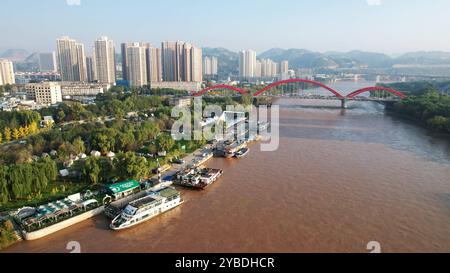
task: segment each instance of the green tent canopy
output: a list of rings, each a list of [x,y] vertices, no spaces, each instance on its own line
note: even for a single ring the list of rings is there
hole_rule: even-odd
[[[136,188],[140,187],[140,183],[134,180],[127,180],[122,182],[121,182],[106,186],[113,194],[118,194],[132,190],[133,190]]]

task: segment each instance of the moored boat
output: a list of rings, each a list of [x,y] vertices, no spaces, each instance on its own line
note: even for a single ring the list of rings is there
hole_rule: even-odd
[[[181,171],[177,174],[177,178],[176,183],[177,185],[189,188],[198,189],[202,190],[205,189],[219,179],[223,175],[223,170],[219,169],[205,168],[194,168],[190,169],[186,169]]]
[[[236,152],[234,156],[236,158],[240,158],[244,157],[249,153],[250,149],[248,147],[244,147],[246,148],[243,148]]]
[[[167,187],[154,192],[151,192],[146,196],[131,202],[123,209],[121,213],[113,219],[109,227],[114,230],[122,230],[137,225],[180,205],[184,202],[181,198],[181,193],[173,188],[171,187]]]
[[[247,147],[247,143],[244,141],[240,142],[235,142],[227,146],[225,146],[224,151],[224,157],[227,158],[232,158],[235,156],[236,152],[242,149]]]

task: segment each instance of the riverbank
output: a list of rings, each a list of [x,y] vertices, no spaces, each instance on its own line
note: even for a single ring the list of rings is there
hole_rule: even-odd
[[[22,238],[28,241],[40,239],[54,233],[56,233],[62,230],[91,218],[100,214],[104,211],[104,204],[98,207],[67,219],[37,230],[27,231],[20,227],[14,229],[14,225],[7,229],[1,229],[1,240],[3,248],[7,247],[17,242],[17,238],[13,239],[10,235],[10,231],[14,234],[20,234]],[[212,145],[206,145],[203,147],[198,149],[193,152],[186,155],[183,159],[187,164],[203,164],[207,161],[212,158]],[[170,169],[163,173],[164,176],[172,175],[181,169],[181,165],[172,164]],[[152,179],[157,179],[159,175],[155,175]],[[210,156],[205,157],[205,153]]]
[[[390,109],[386,108],[385,111],[387,115],[397,118],[408,124],[415,126],[417,126],[426,130],[432,135],[439,138],[446,139],[450,139],[450,133],[439,131],[437,131],[429,126],[428,124],[409,115],[401,113],[392,109]]]
[[[430,125],[429,121],[430,119],[426,120],[420,119],[415,117],[410,114],[405,113],[395,108],[395,106],[386,106],[385,111],[388,115],[401,119],[404,121],[427,130],[435,136],[437,137],[450,139],[450,131],[445,130],[441,129],[438,129]]]

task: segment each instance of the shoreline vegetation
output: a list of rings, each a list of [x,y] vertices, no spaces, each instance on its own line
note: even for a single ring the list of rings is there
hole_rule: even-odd
[[[4,249],[15,243],[18,239],[16,234],[15,231],[14,225],[10,219],[6,219],[4,220],[0,220],[0,250]]]
[[[446,94],[442,93],[441,89],[450,85],[450,82],[441,82],[437,83],[433,82],[412,82],[410,83],[402,83],[388,84],[387,86],[403,92],[409,96],[407,98],[386,107],[386,109],[389,113],[393,113],[402,118],[413,122],[437,133],[444,133],[447,137],[450,136],[450,96]]]

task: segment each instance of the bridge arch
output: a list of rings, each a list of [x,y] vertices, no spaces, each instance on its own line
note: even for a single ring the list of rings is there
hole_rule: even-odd
[[[223,84],[219,85],[218,85],[207,88],[200,91],[192,95],[196,97],[201,96],[206,93],[213,90],[220,89],[226,89],[238,92],[243,95],[247,95],[248,93],[244,90],[233,86]]]
[[[258,96],[270,89],[277,86],[289,83],[306,83],[318,86],[323,88],[329,91],[334,94],[338,98],[345,98],[339,92],[324,84],[316,81],[304,79],[289,79],[287,80],[279,81],[271,84],[260,90],[254,94],[254,96]]]
[[[400,98],[401,99],[403,99],[407,97],[404,93],[401,92],[391,88],[380,86],[376,86],[372,87],[368,87],[357,90],[347,95],[346,98],[351,99],[363,93],[373,91],[385,91],[394,95]]]

